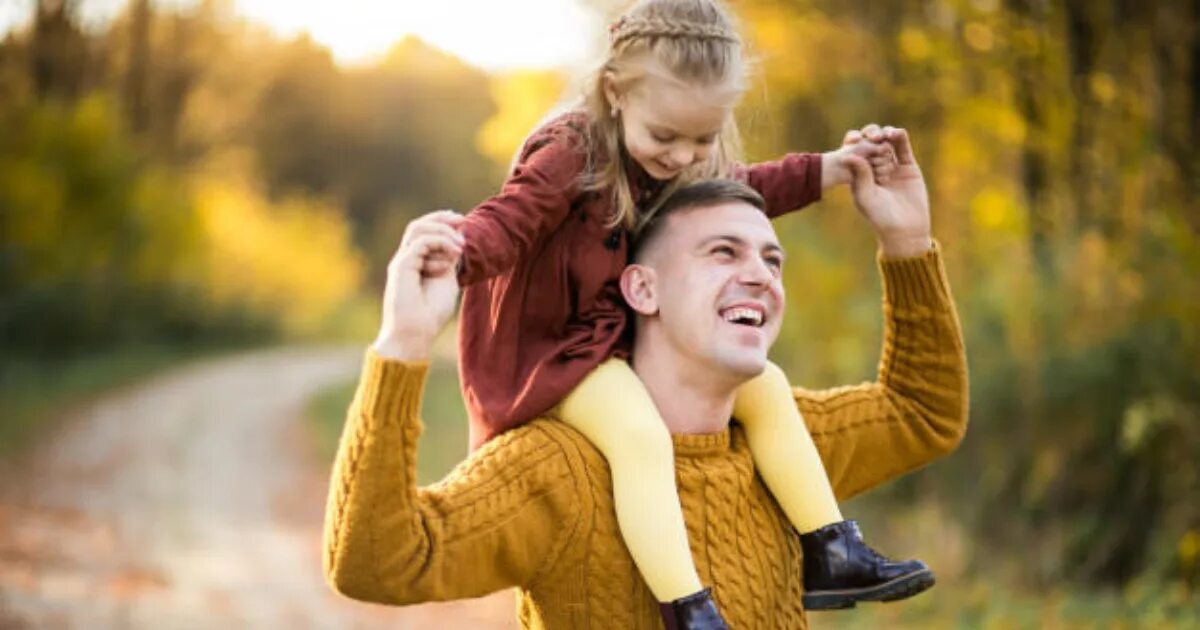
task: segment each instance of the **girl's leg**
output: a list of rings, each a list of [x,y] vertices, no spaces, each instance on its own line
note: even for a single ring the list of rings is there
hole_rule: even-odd
[[[841,513],[819,454],[798,410],[787,377],[777,365],[768,362],[765,372],[738,388],[733,415],[743,424],[754,459],[761,476],[797,531],[806,533],[843,520]]]
[[[670,602],[703,590],[692,560],[675,479],[673,447],[669,433],[644,385],[625,361],[611,358],[591,373],[558,407],[561,419],[584,434],[606,457],[611,470],[615,509],[621,533],[634,561],[651,590],[660,602]]]
[[[782,371],[770,362],[763,374],[738,388],[734,414],[745,426],[748,441],[760,475],[800,535],[803,557],[804,593],[802,597],[803,606],[811,611],[854,607],[858,601],[892,601],[909,597],[930,588],[936,580],[927,566],[918,560],[895,562],[876,552],[863,541],[856,522],[844,521],[817,450],[796,406],[790,385]]]

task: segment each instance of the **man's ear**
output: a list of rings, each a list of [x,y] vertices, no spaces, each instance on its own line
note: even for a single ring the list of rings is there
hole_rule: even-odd
[[[636,314],[646,316],[656,315],[658,311],[657,298],[656,273],[652,268],[638,264],[630,264],[624,270],[620,278],[620,289],[625,300]]]

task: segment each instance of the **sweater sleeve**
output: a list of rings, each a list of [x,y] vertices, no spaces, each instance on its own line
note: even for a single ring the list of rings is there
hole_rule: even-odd
[[[574,473],[562,446],[543,430],[524,428],[508,432],[478,451],[437,484],[418,488],[415,479],[417,440],[422,428],[418,415],[428,365],[385,360],[368,351],[358,389],[350,407],[334,466],[325,517],[323,564],[327,580],[335,590],[354,599],[389,604],[405,604],[481,596],[495,590],[534,583],[543,567],[550,567],[567,544],[566,534],[580,513]]]
[[[822,190],[821,185],[821,155],[814,153],[790,153],[780,159],[748,165],[739,165],[734,170],[734,178],[744,182],[762,195],[766,203],[767,216],[774,218],[801,208],[821,199]]]
[[[937,245],[925,255],[902,259],[878,259],[883,279],[885,328],[882,354],[876,382],[819,391],[795,388],[795,398],[819,451],[838,499],[844,500],[922,466],[955,449],[966,431],[968,412],[968,378],[963,338]]]
[[[519,260],[529,254],[562,224],[580,194],[580,177],[586,168],[583,133],[561,118],[533,134],[527,141],[517,158],[511,173],[498,194],[484,201],[468,213],[461,228],[465,241],[458,274],[459,284],[465,286],[488,279],[508,271]]]

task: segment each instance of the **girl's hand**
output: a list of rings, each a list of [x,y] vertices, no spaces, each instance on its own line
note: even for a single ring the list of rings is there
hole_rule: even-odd
[[[877,184],[886,184],[898,166],[898,161],[893,147],[885,141],[867,139],[860,130],[850,130],[845,135],[840,149],[822,154],[822,188],[843,184],[850,184],[853,180],[853,175],[845,163],[845,158],[849,156],[857,156],[866,160],[870,166]]]
[[[869,138],[865,136],[862,130],[849,130],[844,137],[842,150],[861,157],[867,160],[871,166],[876,184],[883,185],[887,184],[900,165],[894,146],[890,143],[885,135],[875,134]],[[866,126],[864,130],[873,129],[879,129],[878,125],[871,124]]]

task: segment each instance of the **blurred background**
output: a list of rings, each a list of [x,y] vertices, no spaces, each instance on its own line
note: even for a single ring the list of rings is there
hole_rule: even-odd
[[[466,211],[498,188],[514,150],[548,110],[569,105],[604,46],[604,25],[628,4],[611,0],[569,0],[316,3],[266,0],[0,0],[0,484],[0,627],[210,627],[221,620],[245,627],[512,627],[509,598],[396,612],[337,601],[320,584],[318,543],[325,479],[364,346],[374,337],[385,264],[410,218],[441,207]],[[844,131],[874,122],[908,127],[930,188],[934,217],[967,338],[971,375],[971,428],[959,452],[847,506],[884,551],[926,559],[939,572],[939,588],[903,604],[811,616],[815,628],[1200,628],[1200,133],[1200,1],[970,0],[739,0],[731,2],[758,68],[739,112],[750,160],[836,148]],[[824,387],[873,379],[882,334],[873,237],[842,190],[775,225],[788,250],[788,318],[773,357],[806,387]],[[465,454],[467,441],[449,334],[428,392],[420,474],[435,481]]]

